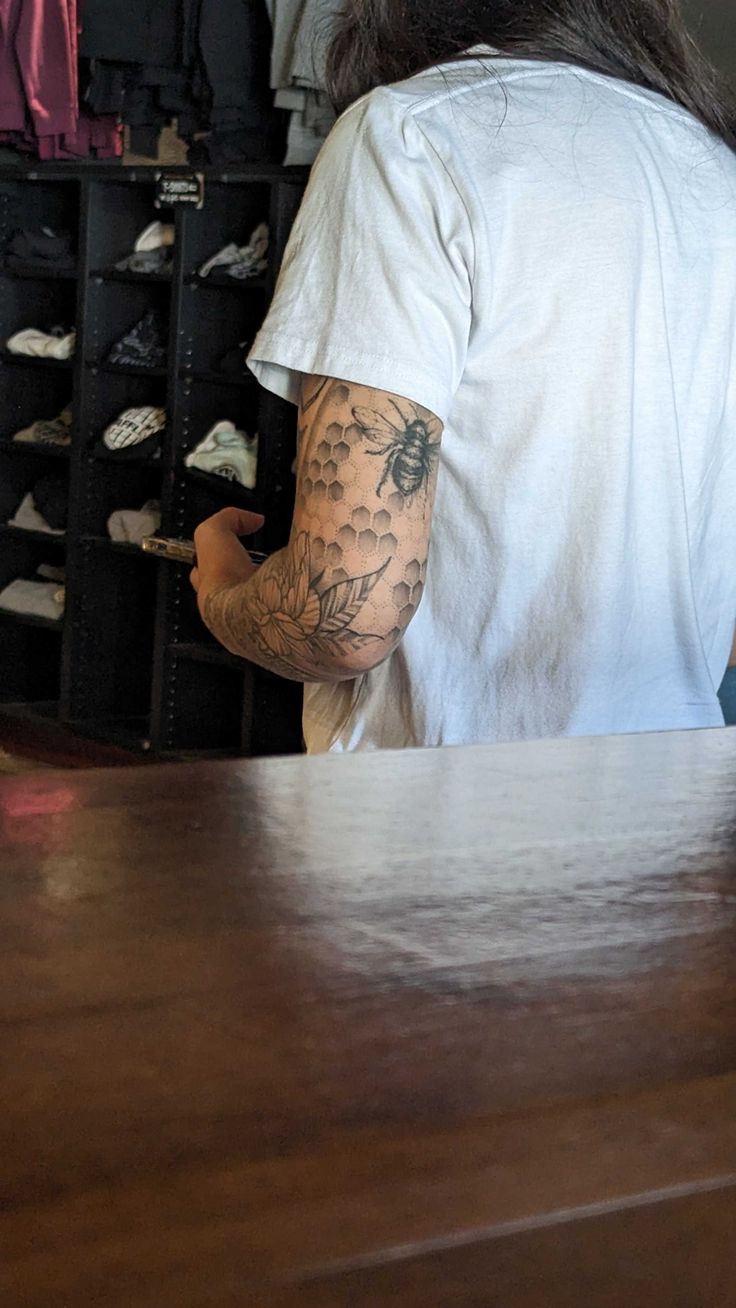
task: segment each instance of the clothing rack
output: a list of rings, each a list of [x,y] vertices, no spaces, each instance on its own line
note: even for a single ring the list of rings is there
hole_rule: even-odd
[[[213,640],[200,620],[186,567],[144,554],[138,545],[109,540],[105,525],[112,510],[160,498],[163,535],[190,538],[198,522],[230,502],[264,513],[267,522],[252,544],[269,554],[288,540],[294,494],[295,416],[292,407],[262,390],[250,375],[226,376],[215,371],[215,358],[239,341],[252,339],[268,308],[280,259],[306,183],[306,170],[268,166],[204,172],[204,207],[155,210],[156,176],[179,176],[180,170],[135,169],[111,165],[0,167],[0,250],[14,229],[42,225],[70,230],[78,243],[74,270],[0,267],[0,340],[39,321],[76,323],[76,353],[69,362],[0,354],[0,467],[22,467],[30,484],[36,469],[69,468],[69,516],[64,537],[0,525],[0,557],[6,565],[48,560],[66,565],[66,606],[62,622],[0,611],[0,705],[22,715],[50,716],[91,737],[141,748],[166,758],[229,754],[271,754],[299,750],[301,689],[230,655]],[[216,421],[227,417],[260,438],[255,490],[186,468],[183,459]],[[104,427],[129,405],[163,405],[169,416],[159,458],[112,462],[96,447]],[[268,272],[249,281],[201,280],[196,270],[211,253],[235,237],[245,242],[254,226],[266,219],[271,230]],[[152,306],[168,324],[166,365],[158,370],[116,366],[105,360],[120,333]],[[123,272],[113,269],[147,223],[156,218],[176,224],[172,275]],[[12,433],[37,419],[50,417],[70,402],[75,416],[70,447],[13,444]]]
[[[118,0],[13,0],[0,26],[0,145],[47,162],[121,158],[124,150],[123,124],[131,155],[159,161],[162,128],[174,129],[190,166],[228,169],[258,164],[311,165],[335,117],[325,90],[325,54],[339,11],[338,0],[178,0],[128,0],[123,17]]]

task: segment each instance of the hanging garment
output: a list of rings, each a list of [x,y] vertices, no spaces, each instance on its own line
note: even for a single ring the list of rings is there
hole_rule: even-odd
[[[18,153],[36,156],[43,160],[118,157],[122,152],[122,141],[117,121],[111,118],[97,119],[80,111],[78,76],[78,0],[0,0],[0,143],[10,145]]]
[[[176,0],[126,0],[123,14],[119,0],[87,0],[84,6],[82,31],[80,39],[80,52],[82,57],[143,65],[151,61],[152,56],[162,65],[174,68],[179,65],[181,53],[179,29],[179,5]]]
[[[339,0],[269,0],[269,10],[273,26],[271,77],[275,105],[290,112],[286,158],[286,165],[311,165],[335,122],[335,114],[325,90],[325,60],[339,8]]]
[[[271,68],[271,85],[274,90],[291,86],[295,56],[297,36],[305,6],[305,0],[267,0],[272,27]]]
[[[264,0],[201,0],[199,27],[199,46],[211,94],[210,124],[212,131],[212,148],[218,150],[217,137],[227,133],[229,145],[238,144],[242,160],[279,160],[283,154],[287,119],[275,109],[270,89],[268,71],[271,31]]]
[[[77,0],[0,0],[0,130],[24,132],[29,115],[35,135],[40,137],[76,132],[78,113],[77,54]]]
[[[291,82],[314,90],[323,91],[326,83],[326,57],[337,16],[341,7],[339,0],[305,0],[295,34],[291,68]]]

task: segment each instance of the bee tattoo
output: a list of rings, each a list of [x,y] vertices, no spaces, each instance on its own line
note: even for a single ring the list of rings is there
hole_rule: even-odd
[[[409,503],[420,490],[426,494],[431,477],[438,459],[443,425],[431,415],[427,420],[421,418],[416,407],[408,402],[403,402],[403,408],[392,399],[389,404],[395,412],[390,415],[361,407],[353,409],[354,419],[364,434],[376,447],[367,451],[371,455],[386,456],[385,467],[377,488],[379,496],[389,477],[404,499]]]

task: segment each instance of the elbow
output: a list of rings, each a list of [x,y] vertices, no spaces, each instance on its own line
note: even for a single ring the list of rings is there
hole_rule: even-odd
[[[348,680],[353,680],[373,671],[386,662],[396,649],[400,641],[400,636],[393,633],[385,636],[377,636],[366,642],[345,643],[344,647],[325,670],[325,674],[322,680],[335,683]]]
[[[390,658],[401,642],[408,626],[415,616],[421,597],[417,601],[409,618],[409,623],[405,619],[401,628],[394,625],[378,634],[368,637],[358,636],[351,641],[349,637],[345,638],[329,680],[335,682],[357,678],[375,670]],[[395,620],[395,609],[391,614],[391,621]]]

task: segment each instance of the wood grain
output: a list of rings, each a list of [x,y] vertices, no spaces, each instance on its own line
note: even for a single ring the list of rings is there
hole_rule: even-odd
[[[606,1306],[736,1304],[732,1231],[736,1198],[736,734],[726,730],[402,754],[32,774],[0,781],[0,1029],[0,1305],[21,1308],[94,1304],[136,1308],[213,1304],[287,1308],[377,1305]]]

